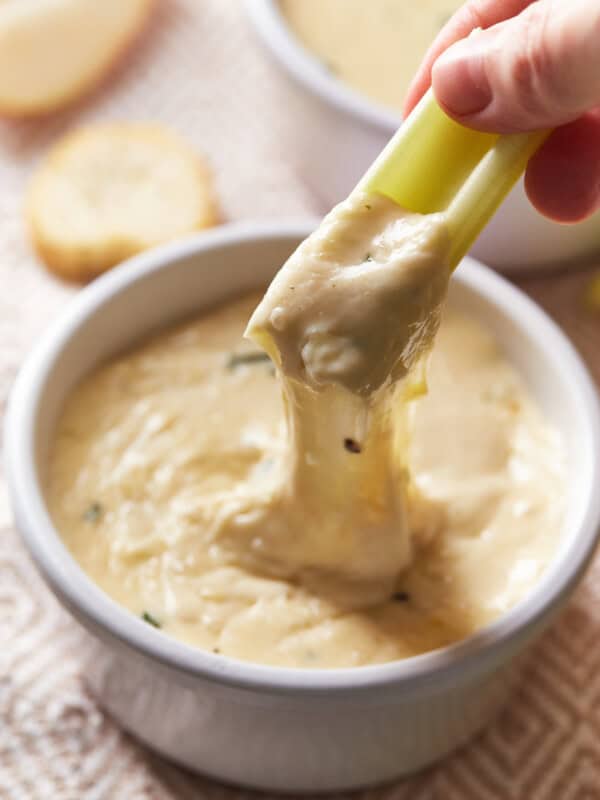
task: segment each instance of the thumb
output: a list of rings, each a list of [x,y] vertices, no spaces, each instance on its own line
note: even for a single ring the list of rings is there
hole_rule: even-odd
[[[485,30],[476,30],[468,37],[454,44],[438,58],[433,68],[432,83],[437,100],[450,115],[475,128],[503,133],[553,127],[569,122],[600,103],[600,2],[596,0],[539,0],[528,7],[519,15]]]

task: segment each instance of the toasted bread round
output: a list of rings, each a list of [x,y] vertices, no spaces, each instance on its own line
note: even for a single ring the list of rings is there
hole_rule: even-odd
[[[210,174],[201,159],[175,135],[155,125],[110,124],[81,129],[68,135],[53,148],[32,179],[27,204],[27,215],[33,242],[42,259],[53,272],[66,279],[81,282],[89,280],[125,259],[149,247],[215,224],[218,218]]]
[[[11,116],[34,116],[52,111],[69,103],[91,89],[100,81],[143,26],[155,0],[4,0],[0,5],[0,114]]]

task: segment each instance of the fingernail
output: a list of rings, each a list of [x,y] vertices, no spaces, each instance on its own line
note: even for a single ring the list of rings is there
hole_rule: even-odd
[[[484,110],[492,101],[492,90],[487,77],[485,68],[483,43],[479,36],[472,36],[455,44],[442,54],[434,65],[432,79],[435,95],[442,106],[455,116],[470,116]]]

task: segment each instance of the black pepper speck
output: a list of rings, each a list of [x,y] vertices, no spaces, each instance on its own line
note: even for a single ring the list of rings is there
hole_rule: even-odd
[[[344,439],[344,446],[347,451],[354,454],[358,454],[361,453],[361,447],[359,443],[355,440],[349,437]]]

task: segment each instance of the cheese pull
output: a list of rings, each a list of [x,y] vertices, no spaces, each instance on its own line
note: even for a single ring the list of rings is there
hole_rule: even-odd
[[[408,430],[404,426],[407,401],[426,390],[424,361],[430,351],[439,326],[450,274],[526,165],[529,156],[543,140],[544,133],[499,137],[468,130],[445,116],[429,92],[350,195],[327,215],[317,230],[301,244],[278,273],[250,320],[245,334],[265,349],[279,369],[285,399],[289,443],[284,468],[281,520],[290,526],[293,508],[303,508],[301,521],[290,538],[281,534],[282,527],[263,524],[263,530],[275,531],[264,549],[272,560],[306,570],[320,570],[377,581],[381,591],[389,593],[394,577],[407,567],[418,544],[407,514],[414,491],[406,464]]]

